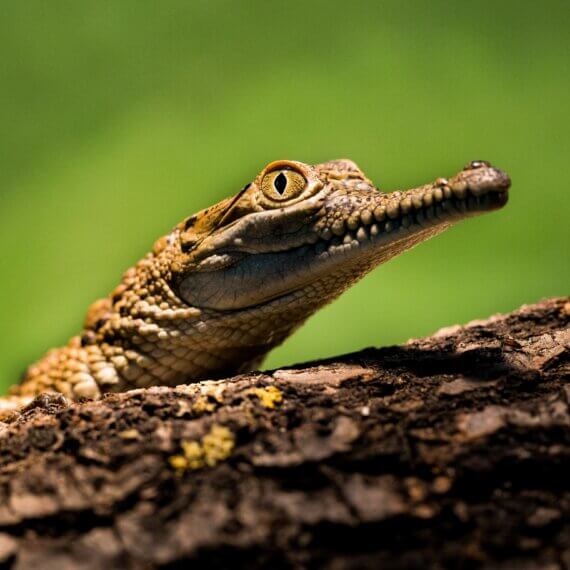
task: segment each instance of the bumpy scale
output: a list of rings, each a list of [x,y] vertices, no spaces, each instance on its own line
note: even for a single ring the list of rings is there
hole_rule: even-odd
[[[0,400],[0,411],[20,407],[42,392],[60,393],[71,399],[98,398],[101,394],[154,385],[169,385],[230,375],[258,367],[267,353],[300,326],[308,317],[378,265],[433,236],[464,218],[501,207],[506,203],[510,181],[506,174],[482,161],[473,162],[455,176],[406,191],[384,193],[375,188],[354,162],[339,160],[313,166],[293,161],[274,161],[238,194],[186,219],[154,244],[154,250],[124,275],[121,283],[109,296],[91,305],[81,334],[72,338],[67,346],[53,350],[29,368],[21,384],[12,388],[9,397]]]

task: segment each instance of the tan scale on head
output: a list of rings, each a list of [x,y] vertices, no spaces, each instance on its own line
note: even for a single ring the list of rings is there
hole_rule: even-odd
[[[455,176],[405,191],[386,193],[377,190],[352,160],[336,160],[313,166],[299,162],[283,160],[271,163],[239,193],[182,221],[170,234],[157,241],[153,251],[125,274],[122,282],[108,298],[92,306],[81,335],[72,339],[67,347],[52,352],[29,369],[22,385],[14,389],[15,395],[30,395],[43,391],[59,391],[73,398],[157,384],[172,384],[228,375],[258,366],[269,350],[280,343],[321,306],[330,301],[376,266],[439,233],[461,219],[504,206],[510,181],[506,174],[482,161],[472,162]]]

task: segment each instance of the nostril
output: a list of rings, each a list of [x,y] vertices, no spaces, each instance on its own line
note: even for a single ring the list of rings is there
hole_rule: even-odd
[[[487,168],[491,167],[491,166],[490,162],[482,160],[474,160],[476,161],[471,161],[469,164],[464,167],[464,170],[474,170],[487,167]]]

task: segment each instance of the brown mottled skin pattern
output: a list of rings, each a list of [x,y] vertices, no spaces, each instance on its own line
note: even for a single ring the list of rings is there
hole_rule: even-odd
[[[20,407],[42,392],[58,392],[71,399],[99,397],[103,393],[161,384],[168,385],[230,375],[258,367],[267,353],[297,329],[307,318],[379,264],[432,237],[463,218],[505,205],[510,181],[506,174],[482,161],[473,162],[455,176],[406,191],[384,193],[375,188],[358,167],[350,160],[338,160],[312,166],[292,161],[273,162],[236,195],[182,221],[171,233],[156,242],[152,252],[124,274],[121,284],[106,298],[95,302],[88,311],[83,331],[64,347],[53,350],[29,368],[21,384],[12,388],[10,397],[0,400],[0,410]]]

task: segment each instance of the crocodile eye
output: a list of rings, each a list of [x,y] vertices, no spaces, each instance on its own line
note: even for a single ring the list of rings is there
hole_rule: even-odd
[[[289,169],[281,169],[267,173],[264,177],[261,183],[261,190],[267,198],[273,201],[285,201],[297,197],[304,189],[307,183],[306,179],[297,171]]]

